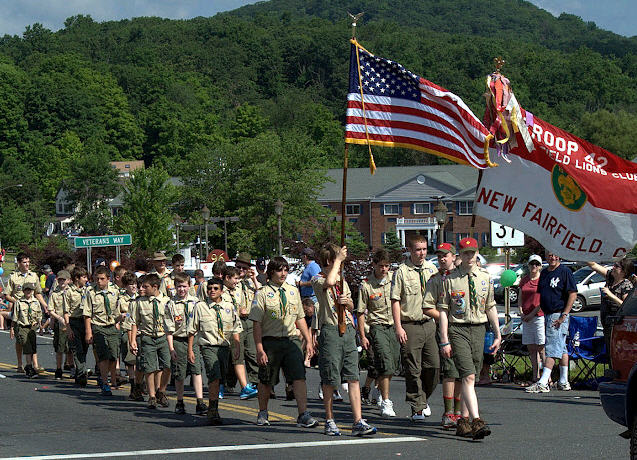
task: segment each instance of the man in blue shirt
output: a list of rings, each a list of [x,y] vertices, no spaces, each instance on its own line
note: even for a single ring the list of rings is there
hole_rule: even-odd
[[[545,316],[545,358],[543,372],[539,381],[525,389],[530,393],[549,392],[549,379],[555,361],[559,360],[560,370],[560,378],[557,386],[559,390],[567,391],[571,389],[568,379],[568,356],[566,346],[566,338],[568,334],[569,314],[577,295],[577,288],[571,270],[560,264],[560,257],[546,250],[546,259],[549,266],[541,272],[538,284],[538,290],[540,294],[540,306]]]
[[[301,259],[305,267],[301,275],[300,280],[297,284],[299,288],[301,297],[302,299],[309,298],[316,304],[317,300],[311,282],[312,278],[321,272],[321,268],[315,260],[314,251],[310,248],[304,248],[302,252]]]

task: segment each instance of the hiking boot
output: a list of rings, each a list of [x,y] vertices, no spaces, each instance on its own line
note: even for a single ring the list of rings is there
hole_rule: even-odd
[[[135,385],[131,388],[131,392],[129,396],[129,400],[140,402],[144,402],[144,397],[142,393],[141,384],[133,384]]]
[[[472,434],[472,438],[475,440],[479,440],[491,434],[490,428],[479,418],[475,418],[471,424]]]
[[[178,400],[175,407],[175,413],[179,415],[183,415],[186,414],[185,405],[183,401],[184,400]]]
[[[203,402],[197,402],[195,411],[197,415],[198,415],[202,416],[207,414],[208,410],[208,406]]]
[[[445,413],[442,417],[442,427],[445,429],[452,429],[452,428],[456,427],[457,423],[454,414],[449,413]]]
[[[297,421],[297,427],[311,428],[315,427],[318,425],[318,421],[312,417],[312,416],[309,411],[305,411],[304,413],[298,416]]]
[[[257,425],[260,426],[269,426],[270,424],[268,417],[268,412],[267,410],[263,410],[258,412],[257,421]]]
[[[57,368],[55,372],[55,379],[57,380],[61,380],[63,376],[63,372],[61,368]]]
[[[377,431],[376,427],[369,425],[363,418],[356,423],[352,425],[352,436],[357,436],[372,435],[376,433]]]
[[[148,402],[148,406],[147,404],[148,409],[156,409],[157,407],[157,402],[156,397],[149,397]]]
[[[381,417],[386,418],[396,417],[395,411],[393,409],[393,403],[390,399],[386,399],[382,401],[381,410]]]
[[[218,401],[210,401],[210,406],[207,410],[207,416],[208,424],[212,426],[218,426],[224,424],[219,414],[218,409]]]
[[[549,386],[538,382],[535,383],[526,388],[525,392],[530,393],[548,393],[550,390]]]
[[[157,391],[156,396],[157,403],[162,407],[169,407],[169,405],[167,397],[165,393],[161,391]]]
[[[463,437],[472,437],[473,433],[472,431],[472,427],[468,419],[469,418],[461,417],[457,420],[456,431],[456,436]]]
[[[335,419],[327,419],[325,423],[324,432],[325,435],[332,436],[341,436],[341,433],[334,420]]]

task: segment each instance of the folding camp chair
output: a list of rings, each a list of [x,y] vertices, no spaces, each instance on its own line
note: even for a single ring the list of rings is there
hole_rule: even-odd
[[[522,323],[519,318],[515,317],[508,320],[501,324],[501,334],[502,340],[500,348],[496,354],[495,358],[495,362],[492,366],[492,373],[494,377],[502,382],[513,382],[519,379],[521,376],[530,371],[529,361],[526,359],[529,355],[527,348],[522,343],[520,330]]]
[[[574,381],[579,380],[585,382],[590,382],[595,389],[598,382],[597,375],[598,366],[607,367],[609,361],[603,336],[596,336],[598,318],[595,316],[586,317],[578,316],[571,316],[569,320],[569,334],[567,340],[567,349],[570,360],[575,363],[576,367],[575,371],[576,375],[571,379]]]

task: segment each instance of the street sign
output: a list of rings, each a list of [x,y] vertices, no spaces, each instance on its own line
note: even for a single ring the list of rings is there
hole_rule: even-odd
[[[97,236],[75,237],[74,242],[74,247],[78,248],[105,247],[112,246],[132,245],[132,238],[130,234],[124,234],[122,235],[107,235]]]
[[[516,229],[491,221],[491,247],[519,247],[524,246],[524,233]]]

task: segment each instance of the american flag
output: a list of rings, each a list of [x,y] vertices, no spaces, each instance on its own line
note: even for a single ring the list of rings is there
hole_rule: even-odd
[[[407,70],[401,65],[393,61],[375,56],[353,42],[351,54],[345,142],[349,143],[411,148],[446,158],[457,163],[467,164],[480,169],[488,167],[484,158],[484,146],[489,132],[459,97],[443,88]]]

